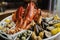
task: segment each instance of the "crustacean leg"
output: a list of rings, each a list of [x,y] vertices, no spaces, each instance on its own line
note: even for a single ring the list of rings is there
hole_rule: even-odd
[[[32,2],[28,4],[27,10],[27,14],[25,18],[24,24],[22,25],[22,29],[24,29],[27,25],[27,24],[33,20],[33,18],[35,15],[34,10],[35,10],[34,6],[35,8],[35,4]]]

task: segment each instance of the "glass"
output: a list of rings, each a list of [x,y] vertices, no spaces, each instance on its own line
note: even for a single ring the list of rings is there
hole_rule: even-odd
[[[5,3],[4,2],[0,2],[0,12],[4,12],[5,10]]]
[[[57,9],[57,0],[50,0],[49,7],[49,12],[51,12],[55,13]]]

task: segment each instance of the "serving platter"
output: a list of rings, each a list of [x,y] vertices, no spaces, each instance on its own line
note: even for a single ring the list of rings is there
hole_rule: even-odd
[[[11,29],[14,28],[16,24],[12,21],[12,15],[9,16],[5,18],[1,21],[0,22],[0,26],[4,27],[7,23],[6,24],[5,20],[8,19],[13,22],[13,27],[12,25]],[[27,30],[23,30],[14,34],[10,34],[12,35],[8,34],[6,35],[10,35],[8,36],[13,39],[14,40],[15,40],[18,35],[19,34],[25,32]],[[3,31],[1,30],[0,30],[1,33]],[[28,40],[28,39],[30,36],[26,39]],[[7,34],[5,32],[2,33],[4,33]],[[3,25],[2,26],[2,24],[3,24]],[[32,32],[31,31],[31,33],[32,33]]]
[[[15,27],[16,24],[12,21],[12,15],[11,15],[7,17],[0,22],[0,26],[4,27],[5,25],[6,24],[5,20],[7,19],[11,20],[14,24],[11,28],[11,29]],[[52,40],[56,38],[56,37],[60,35],[60,33],[57,33],[57,34],[51,37],[44,39],[42,40]],[[26,31],[27,30],[22,30],[24,31],[21,31],[12,35],[9,36],[13,37],[14,40],[15,40],[16,36],[21,33]],[[3,25],[1,25],[2,23]],[[8,33],[8,35],[9,35],[9,34]],[[5,24],[4,24],[4,23],[5,23]]]
[[[12,15],[9,16],[0,21],[0,26],[4,28],[8,28],[9,27],[6,27],[7,24],[11,24],[12,25],[11,28],[9,28],[9,30],[14,28],[16,24],[12,21]],[[7,21],[7,19],[11,21],[11,23],[5,22],[6,19]],[[13,34],[7,34],[11,36],[15,35],[16,34],[11,35]],[[2,31],[1,29],[0,31]],[[6,33],[5,31],[4,33]],[[8,30],[7,29],[7,31],[8,31]]]

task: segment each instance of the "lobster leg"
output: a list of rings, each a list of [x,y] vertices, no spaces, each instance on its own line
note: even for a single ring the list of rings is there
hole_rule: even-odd
[[[27,14],[25,18],[24,25],[23,23],[22,29],[23,29],[27,26],[28,22],[31,22],[32,21],[34,16],[35,16],[34,10],[36,9],[34,8],[35,6],[33,2],[32,2],[28,4],[27,10]]]

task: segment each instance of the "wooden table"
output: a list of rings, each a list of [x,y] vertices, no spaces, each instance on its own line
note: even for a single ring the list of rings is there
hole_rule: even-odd
[[[18,9],[9,9],[11,10],[7,10],[4,12],[0,12],[0,15],[8,14],[16,11]]]
[[[13,15],[11,14],[17,10],[15,9],[13,10],[7,10],[4,12],[0,12],[0,21],[6,17],[10,15]]]

